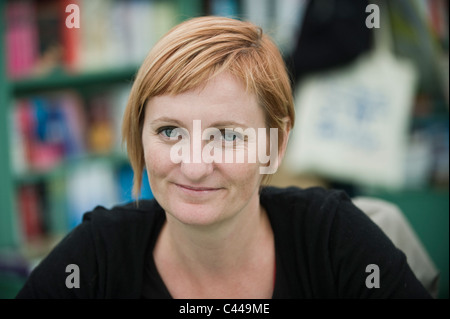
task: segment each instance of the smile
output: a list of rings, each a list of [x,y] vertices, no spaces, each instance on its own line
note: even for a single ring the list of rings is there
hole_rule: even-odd
[[[222,189],[222,188],[205,187],[201,187],[186,185],[179,184],[175,183],[175,185],[182,191],[191,194],[195,195],[196,194],[200,195],[201,194],[206,194],[218,191]]]

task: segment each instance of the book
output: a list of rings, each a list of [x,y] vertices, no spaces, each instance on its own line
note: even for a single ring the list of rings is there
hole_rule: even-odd
[[[7,73],[10,78],[15,79],[27,76],[32,72],[38,58],[38,36],[37,31],[36,8],[33,2],[27,1],[9,1],[6,6],[6,36],[5,34],[6,46]]]
[[[49,170],[66,158],[80,156],[85,150],[85,133],[86,121],[81,99],[78,95],[72,92],[62,92],[44,96],[36,96],[20,99],[14,102],[11,117],[13,121],[11,125],[11,142],[15,147],[16,151],[12,153],[14,172],[23,173],[28,170],[37,171],[45,171]]]
[[[33,73],[38,76],[50,73],[59,68],[63,63],[63,51],[61,35],[61,26],[64,16],[60,6],[60,2],[51,0],[41,0],[35,2],[36,6],[37,31],[38,33],[39,53],[38,58],[33,69]]]
[[[36,97],[31,98],[32,112],[35,119],[35,128],[31,140],[32,149],[31,166],[32,169],[38,171],[45,171],[50,169],[62,161],[64,155],[66,126],[64,117],[58,102],[55,98],[49,98],[36,96]]]
[[[61,122],[64,139],[64,156],[68,158],[77,157],[85,153],[86,151],[85,133],[88,125],[86,118],[86,114],[82,97],[77,93],[73,91],[66,91],[61,93],[58,99],[57,105],[60,109],[61,115]]]
[[[29,169],[32,156],[32,139],[34,127],[34,118],[32,115],[31,108],[28,100],[22,99],[13,103],[13,108],[10,116],[13,122],[11,126],[12,131],[11,138],[11,145],[13,145],[12,160],[13,171],[18,174],[22,173]]]
[[[21,224],[21,225],[25,239],[28,242],[36,239],[44,233],[43,223],[42,218],[41,206],[39,194],[37,186],[33,185],[26,185],[19,188],[17,198],[17,202]]]
[[[67,71],[72,72],[77,72],[77,64],[80,58],[81,50],[81,35],[80,31],[81,25],[81,14],[75,15],[81,12],[74,12],[70,11],[71,6],[75,5],[78,11],[80,9],[79,5],[81,1],[75,0],[64,0],[60,2],[60,11],[65,13],[64,17],[60,20],[61,38],[63,53],[63,63]],[[79,22],[79,28],[72,26],[76,25],[76,22]],[[74,19],[78,19],[80,21],[72,21],[72,14]]]
[[[79,0],[42,0],[38,1],[26,1],[8,2],[6,12],[7,27],[6,38],[8,74],[13,78],[45,75],[61,69],[70,73],[88,72],[139,65],[159,38],[178,22],[177,18],[178,12],[174,1],[144,0],[107,0],[101,1]]]

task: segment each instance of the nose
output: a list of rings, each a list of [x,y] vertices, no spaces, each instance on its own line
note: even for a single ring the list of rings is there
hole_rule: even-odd
[[[205,145],[206,141],[203,141],[202,136],[201,121],[197,120],[194,120],[193,125],[192,134],[190,134],[188,139],[185,142],[184,146],[190,148],[190,152],[185,153],[181,162],[181,173],[188,179],[193,182],[200,181],[212,173],[214,169],[214,163],[209,163],[204,161],[203,156],[203,149]]]
[[[188,179],[193,182],[200,181],[209,175],[213,172],[213,163],[207,163],[202,160],[200,163],[184,162],[184,161],[180,163],[181,167],[181,173]]]

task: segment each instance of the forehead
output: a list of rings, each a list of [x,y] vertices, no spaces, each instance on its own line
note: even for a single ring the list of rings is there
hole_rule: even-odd
[[[146,119],[155,119],[159,117],[173,118],[179,121],[186,122],[194,120],[200,120],[207,125],[208,123],[217,122],[218,120],[227,121],[245,122],[247,126],[260,127],[264,127],[264,116],[262,108],[258,104],[255,94],[247,91],[242,81],[227,73],[225,72],[219,74],[198,88],[180,94],[172,95],[164,95],[153,97],[147,102],[146,109]]]

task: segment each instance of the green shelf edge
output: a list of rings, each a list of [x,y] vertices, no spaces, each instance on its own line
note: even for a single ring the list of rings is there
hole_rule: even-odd
[[[102,85],[114,83],[127,83],[131,84],[137,72],[138,68],[136,65],[131,67],[125,67],[116,69],[106,70],[75,73],[68,73],[64,71],[57,71],[45,76],[43,76],[14,80],[11,85],[12,92],[14,96],[20,96],[27,95],[39,92],[69,88],[76,88],[94,85]]]

